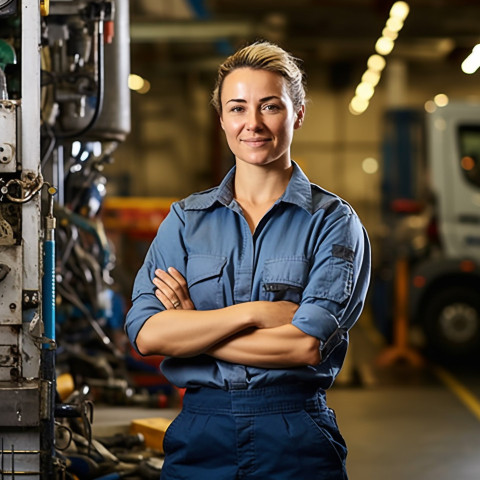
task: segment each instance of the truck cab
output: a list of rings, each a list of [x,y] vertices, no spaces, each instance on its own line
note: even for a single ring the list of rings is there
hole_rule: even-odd
[[[462,358],[477,355],[480,350],[480,104],[450,103],[429,113],[396,111],[387,116],[387,134],[385,138],[384,159],[385,168],[383,187],[384,218],[387,225],[388,238],[383,240],[380,250],[382,269],[391,273],[383,277],[383,291],[387,291],[391,308],[396,301],[393,289],[396,273],[394,267],[399,258],[405,259],[409,266],[408,305],[404,308],[409,312],[408,319],[412,331],[421,332],[421,343],[429,354],[443,358]],[[385,330],[386,321],[390,326],[396,319],[378,320],[378,308],[374,309],[376,324]]]
[[[433,202],[432,214],[436,225],[438,247],[429,249],[429,254],[415,262],[412,270],[411,281],[410,310],[413,323],[422,326],[427,346],[440,355],[471,356],[480,349],[480,105],[461,103],[451,103],[426,115],[425,123],[427,163],[426,171]]]

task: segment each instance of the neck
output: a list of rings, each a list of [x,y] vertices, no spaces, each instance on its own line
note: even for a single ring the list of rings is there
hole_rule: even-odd
[[[241,162],[237,162],[234,187],[235,189],[235,197],[240,203],[245,202],[258,205],[271,203],[272,204],[284,193],[292,174],[293,169],[293,165],[277,166],[259,166],[246,164]]]

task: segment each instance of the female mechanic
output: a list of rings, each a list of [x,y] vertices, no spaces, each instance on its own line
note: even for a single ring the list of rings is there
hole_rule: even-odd
[[[370,276],[370,249],[367,234],[355,212],[344,200],[312,183],[292,159],[290,150],[294,132],[305,120],[305,78],[297,60],[279,46],[266,42],[256,42],[237,51],[220,66],[212,100],[236,164],[218,186],[175,203],[159,229],[136,278],[125,328],[133,345],[143,355],[158,354],[166,356],[160,368],[170,382],[186,389],[182,411],[167,430],[164,441],[165,459],[161,480],[316,480],[346,480],[345,462],[347,450],[332,410],[326,406],[326,392],[341,369],[348,345],[348,332],[362,312]]]

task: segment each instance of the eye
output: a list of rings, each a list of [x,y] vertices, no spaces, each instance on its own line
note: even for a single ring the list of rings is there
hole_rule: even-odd
[[[278,105],[274,104],[267,104],[262,107],[263,111],[264,110],[272,112],[276,112],[276,111],[280,110],[280,107]]]
[[[235,105],[231,107],[229,111],[235,113],[239,113],[244,111],[244,107],[240,105]]]

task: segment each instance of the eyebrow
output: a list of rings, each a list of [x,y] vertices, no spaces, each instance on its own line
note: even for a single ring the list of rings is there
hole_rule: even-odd
[[[259,102],[260,103],[261,103],[275,99],[277,100],[281,100],[280,97],[279,97],[275,95],[271,95],[260,99]],[[227,101],[226,104],[231,103],[229,102],[240,103],[247,103],[245,99],[235,99],[235,98]]]

